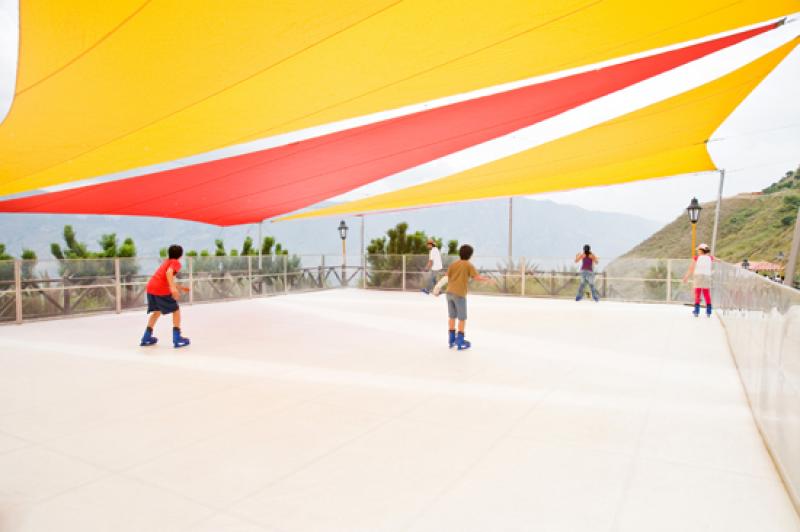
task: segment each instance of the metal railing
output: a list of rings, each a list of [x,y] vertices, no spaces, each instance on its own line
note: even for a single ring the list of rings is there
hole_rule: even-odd
[[[91,313],[115,312],[146,307],[146,283],[163,259],[159,258],[106,258],[29,261],[0,261],[0,321],[21,323],[26,320],[61,317]],[[196,256],[182,259],[184,267],[178,276],[179,282],[190,287],[190,291],[183,301],[189,304],[224,300],[253,298],[358,285],[357,277],[361,270],[360,266],[342,266],[340,257],[335,262],[322,255],[305,256],[269,255],[260,258],[256,256],[232,257]]]
[[[184,258],[179,280],[192,288],[184,302],[191,303],[270,296],[302,291],[322,290],[346,286],[367,289],[416,291],[428,285],[431,273],[424,270],[428,260],[426,255],[372,255],[343,257],[339,255],[270,255],[234,257],[199,256]],[[99,312],[115,312],[144,307],[147,281],[163,259],[154,257],[0,262],[0,322],[11,322]],[[474,293],[556,298],[575,298],[581,278],[574,262],[566,259],[539,259],[488,257],[474,257],[472,261],[481,273],[493,279],[490,283],[474,283],[471,289]],[[618,259],[598,269],[595,281],[601,298],[622,301],[667,302],[690,302],[690,288],[679,281],[689,265],[689,260]],[[445,256],[443,260],[445,268],[457,257]]]
[[[526,297],[575,298],[580,284],[580,273],[574,261],[563,259],[483,257],[475,257],[471,260],[481,274],[493,279],[490,283],[474,283],[470,289],[473,293],[509,295]],[[691,261],[679,259],[616,259],[606,266],[600,265],[595,277],[595,283],[601,298],[623,301],[689,303],[692,299],[691,286],[680,282]],[[404,291],[419,290],[429,285],[431,273],[424,270],[429,258],[423,255],[367,255],[366,277],[365,288]],[[458,257],[448,256],[443,258],[444,269]]]
[[[427,255],[372,255],[343,257],[339,255],[269,255],[234,257],[199,256],[184,258],[178,281],[190,285],[191,291],[183,302],[194,303],[268,296],[304,291],[349,287],[368,289],[416,291],[429,285],[431,273],[425,270]],[[163,259],[154,257],[68,260],[18,261],[0,261],[0,323],[99,312],[113,312],[144,307],[147,281]],[[547,298],[575,298],[581,280],[575,262],[568,259],[473,257],[472,262],[482,274],[492,279],[491,283],[472,283],[472,293]],[[678,259],[618,259],[598,268],[594,282],[602,299],[636,302],[687,303],[692,301],[691,286],[680,282],[691,261]],[[457,257],[445,256],[443,260],[445,268]]]

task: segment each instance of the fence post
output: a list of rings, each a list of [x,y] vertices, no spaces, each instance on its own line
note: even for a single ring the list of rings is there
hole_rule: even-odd
[[[284,288],[285,294],[288,294],[289,290],[288,281],[288,255],[284,253],[283,257],[284,271],[283,276],[284,284]]]
[[[520,264],[521,286],[521,291],[520,295],[525,297],[526,271],[526,262],[524,257],[520,257]]]
[[[121,286],[120,263],[120,258],[116,256],[114,260],[115,278],[115,304],[116,312],[118,315],[121,311],[122,306],[121,301]]]
[[[17,259],[14,262],[15,297],[16,324],[21,324],[23,320],[22,305],[21,260]]]
[[[253,297],[253,288],[252,265],[252,256],[248,254],[247,258],[248,274],[248,297],[251,298]]]
[[[667,259],[667,275],[666,273],[667,279],[666,299],[667,303],[672,301],[672,259]]]
[[[193,270],[193,261],[194,257],[190,256],[188,258],[189,282],[189,305],[193,304],[194,296]]]
[[[323,275],[325,272],[325,254],[321,255],[321,265],[319,269],[318,278],[318,284],[320,289],[323,288]]]
[[[605,298],[607,297],[608,288],[607,283],[607,272],[603,270],[602,274],[603,282],[602,297]]]
[[[401,287],[402,291],[406,291],[406,255],[402,255],[402,276]]]
[[[362,289],[366,289],[367,285],[367,273],[366,269],[367,263],[367,257],[366,253],[365,253],[362,258]]]

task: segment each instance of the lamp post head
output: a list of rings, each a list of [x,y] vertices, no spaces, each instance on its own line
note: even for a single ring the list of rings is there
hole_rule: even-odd
[[[339,234],[342,240],[345,240],[347,236],[348,229],[349,229],[344,220],[342,220],[339,225],[338,228]]]
[[[783,252],[781,251],[777,254],[776,258],[778,262],[783,262],[783,261],[785,257]]]
[[[690,204],[687,208],[687,213],[692,224],[696,224],[699,220],[700,212],[702,209],[697,199],[698,198],[692,198]]]
[[[746,258],[742,260],[741,267],[746,270],[749,270],[750,265],[748,259]]]

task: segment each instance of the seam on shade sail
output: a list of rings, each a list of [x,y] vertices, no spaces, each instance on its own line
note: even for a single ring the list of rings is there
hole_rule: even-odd
[[[679,23],[639,37],[606,49],[607,51],[612,52],[617,49],[624,48],[629,45],[669,31],[691,22],[697,21],[714,15],[714,14],[727,9],[734,5],[743,3],[746,0],[736,0],[726,5],[701,15],[685,19]],[[564,63],[560,66],[565,67],[570,63]],[[581,61],[581,59],[577,59],[574,61]],[[582,57],[587,57],[586,55]]]
[[[151,3],[151,0],[146,0],[142,4],[108,32],[87,48],[61,66],[50,72],[40,79],[23,88],[19,89],[14,96],[19,96],[49,79],[71,66],[96,48],[139,14],[147,5]]]
[[[312,44],[277,61],[250,75],[204,97],[162,116],[157,119],[126,132],[108,141],[99,144],[85,151],[72,155],[61,161],[44,168],[39,169],[29,174],[6,180],[7,183],[12,183],[38,174],[59,166],[70,160],[76,159],[127,137],[182,112],[223,93],[287,61],[328,40],[366,21],[373,17],[398,5],[403,0],[399,0],[371,14],[348,26],[330,34]]]

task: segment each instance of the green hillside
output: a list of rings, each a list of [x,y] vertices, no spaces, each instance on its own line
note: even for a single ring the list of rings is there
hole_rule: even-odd
[[[730,262],[739,262],[746,258],[750,261],[775,261],[779,251],[788,257],[798,208],[800,204],[800,167],[759,193],[745,194],[723,199],[716,254],[721,259]],[[662,258],[688,258],[691,253],[691,225],[685,213],[627,253],[623,257]],[[697,242],[711,244],[714,219],[715,202],[704,204],[697,227]]]

